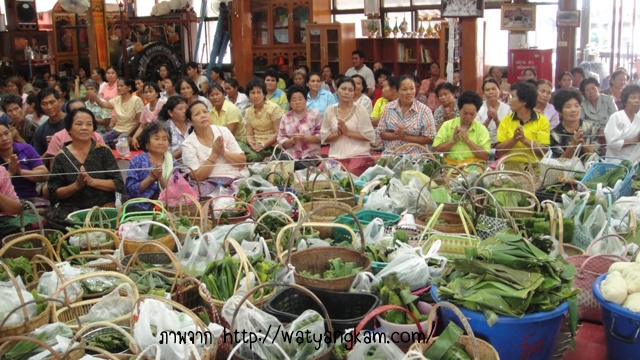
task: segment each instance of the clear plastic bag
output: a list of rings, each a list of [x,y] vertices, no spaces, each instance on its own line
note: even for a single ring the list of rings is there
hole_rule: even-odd
[[[422,254],[422,248],[414,249],[404,247],[398,250],[392,261],[375,276],[379,282],[384,276],[395,273],[401,282],[407,282],[412,290],[419,289],[428,285],[431,283],[431,278],[439,275],[446,264],[447,260],[446,258],[438,255],[438,251],[441,245],[441,240],[436,240],[426,254]],[[441,266],[433,267],[428,266],[428,259],[438,260]]]
[[[360,179],[365,181],[370,182],[379,178],[386,177],[394,177],[394,172],[390,169],[386,167],[383,167],[379,165],[375,165],[375,166],[368,168],[365,172],[361,174]]]
[[[405,355],[403,351],[396,345],[392,342],[386,343],[379,343],[374,341],[369,343],[360,342],[356,344],[347,356],[347,360],[365,359],[370,360],[376,360],[399,359],[403,358]],[[377,340],[377,337],[373,338]]]
[[[33,295],[27,291],[19,275],[16,279],[18,285],[18,289],[16,289],[11,281],[4,282],[0,282],[0,299],[4,299],[0,303],[0,323],[5,320],[5,319],[10,312],[22,305],[17,292],[20,291],[23,297],[25,303],[34,300]],[[23,310],[13,312],[9,317],[4,324],[5,326],[10,325],[17,325],[25,322]],[[30,319],[37,315],[37,305],[33,303],[26,306],[28,319]]]
[[[373,244],[377,243],[384,238],[385,234],[385,228],[383,220],[379,218],[375,218],[365,227],[364,231],[364,236],[366,244]]]
[[[46,297],[52,297],[65,280],[74,277],[67,277],[63,274],[64,279],[60,279],[58,275],[53,271],[43,273],[40,277],[36,289],[37,293]],[[77,282],[75,282],[66,287],[66,296],[65,291],[61,291],[58,295],[58,300],[64,301],[67,295],[70,301],[75,301],[78,297],[82,295],[82,286]]]
[[[310,248],[326,247],[331,246],[331,244],[321,239],[315,238],[310,238],[308,239],[303,239],[298,242],[297,246],[297,250],[299,251],[304,250]]]
[[[130,313],[133,309],[136,299],[134,298],[133,291],[128,283],[122,283],[116,287],[113,291],[106,295],[99,301],[91,307],[87,314],[78,317],[82,324],[100,321],[110,320]],[[120,296],[120,289],[124,289],[127,295],[124,297]]]
[[[373,287],[377,284],[379,280],[375,276],[373,273],[364,271],[358,273],[355,278],[350,288],[350,292],[361,293],[371,293]]]
[[[194,226],[188,232],[183,245],[177,255],[180,263],[183,269],[188,275],[198,277],[202,275],[207,265],[218,258],[222,258],[221,254],[217,257],[218,251],[222,245],[224,239],[213,239],[210,241],[207,236],[203,236],[200,232],[199,228]]]
[[[387,187],[388,186],[384,186],[377,190],[373,191],[369,197],[369,199],[363,206],[363,210],[375,210],[385,212],[393,212],[393,206],[390,200],[389,196],[386,195]]]
[[[324,319],[319,313],[314,310],[306,310],[295,320],[287,326],[287,331],[291,334],[294,339],[302,335],[306,338],[306,334],[324,334],[325,330]],[[289,356],[291,360],[300,360],[314,358],[323,353],[327,348],[327,343],[324,341],[318,342],[312,341],[300,343],[296,341],[283,342],[283,348]],[[313,339],[310,335],[309,339]]]

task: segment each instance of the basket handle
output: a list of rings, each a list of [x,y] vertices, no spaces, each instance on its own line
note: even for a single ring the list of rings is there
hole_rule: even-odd
[[[83,254],[74,255],[67,257],[65,261],[71,262],[78,259],[93,259],[95,260],[100,259],[104,259],[108,260],[114,264],[117,272],[122,272],[122,267],[113,256],[101,254],[85,253],[81,253]],[[78,265],[81,267],[94,267],[94,265],[102,265],[102,263],[97,264],[88,264]]]
[[[6,274],[7,274],[15,289],[21,304],[23,307],[23,312],[25,323],[29,318],[27,310],[24,306],[25,304],[25,300],[22,293],[21,289],[15,277],[3,258],[0,258],[0,266]],[[0,326],[4,325],[4,321],[8,319],[7,315],[4,320]]]
[[[174,253],[169,250],[165,245],[156,241],[149,241],[143,243],[132,255],[124,269],[124,274],[129,274],[132,269],[132,265],[134,265],[134,260],[142,269],[142,264],[140,261],[139,256],[144,248],[154,247],[158,249],[163,253],[168,256],[174,266],[176,275],[172,287],[172,291],[179,277],[185,274],[180,264],[180,262],[177,258]],[[156,270],[159,268],[153,268],[149,269],[143,269],[147,271],[150,270]]]
[[[57,283],[62,284],[65,280],[65,278],[60,271],[57,265],[51,261],[51,260],[44,256],[39,254],[37,254],[33,257],[32,262],[35,266],[36,261],[44,263],[48,265],[56,275],[58,279]],[[66,289],[64,289],[64,298],[66,304],[71,304],[71,299],[70,301],[69,295]],[[83,292],[83,288],[80,288],[80,293],[76,296],[82,296]]]
[[[429,149],[422,145],[415,143],[406,143],[393,150],[395,151],[390,154],[390,158],[391,157],[398,155],[401,151],[406,149],[409,148],[416,148],[422,151],[423,153],[422,157],[423,156],[425,156],[434,160],[436,159]]]
[[[63,355],[63,359],[70,359],[75,358],[71,354],[75,352],[80,350],[84,351],[89,350],[96,353],[100,354],[101,358],[104,358],[112,360],[119,360],[119,358],[113,354],[108,352],[104,349],[93,346],[84,345],[80,345],[75,347],[67,349]],[[72,345],[72,343],[69,344]]]
[[[361,209],[363,208],[364,198],[366,195],[370,194],[371,191],[381,184],[381,182],[377,180],[375,180],[370,182],[363,187],[360,192],[358,201],[357,205],[357,209]]]
[[[600,238],[596,239],[593,241],[591,243],[585,251],[585,254],[589,255],[591,249],[595,243],[602,241],[609,238],[616,238],[621,241],[624,245],[624,254],[626,254],[628,250],[626,239],[617,234],[609,234],[607,235],[601,236]]]
[[[480,360],[480,356],[478,350],[476,338],[471,327],[464,314],[460,311],[458,307],[448,302],[437,302],[432,308],[429,313],[428,322],[429,329],[427,330],[430,334],[432,326],[436,316],[436,310],[441,307],[447,308],[453,312],[458,318],[462,324],[465,331],[470,340],[472,346],[473,352],[473,360]]]
[[[291,262],[290,261],[290,257],[293,244],[295,238],[298,234],[303,223],[309,220],[314,214],[323,210],[330,209],[334,209],[343,210],[353,218],[358,228],[359,233],[361,241],[360,253],[364,256],[365,246],[364,231],[361,223],[355,214],[351,210],[349,207],[343,207],[336,205],[330,204],[326,204],[312,210],[303,217],[297,224],[290,237],[287,258],[287,263]]]
[[[294,223],[294,221],[290,216],[285,213],[281,211],[275,210],[269,210],[262,214],[255,222],[256,224],[258,223],[262,223],[263,219],[264,219],[268,216],[271,216],[276,215],[281,216],[290,223]]]
[[[65,352],[66,355],[68,355],[72,345],[74,341],[82,340],[82,336],[86,334],[89,330],[106,327],[114,330],[121,334],[129,341],[130,347],[133,353],[139,352],[140,350],[137,344],[131,335],[119,326],[115,324],[108,322],[104,321],[100,321],[87,324],[78,329],[78,330],[71,340],[69,346]]]
[[[281,286],[287,287],[291,287],[295,289],[304,293],[312,298],[320,307],[323,315],[326,321],[329,333],[333,335],[333,327],[328,313],[324,305],[318,298],[316,295],[306,288],[296,284],[292,283],[288,284],[279,282],[271,282],[262,284],[248,291],[246,295],[243,297],[235,308],[232,319],[230,323],[230,330],[232,334],[235,329],[235,321],[239,310],[242,306],[256,291],[260,290],[265,287],[273,287],[273,288]],[[334,341],[333,336],[330,336],[331,345],[328,349],[333,349]]]
[[[240,284],[241,276],[242,271],[244,270],[245,276],[244,278],[247,279],[247,287],[251,286],[248,281],[250,278],[249,274],[252,273],[255,275],[255,280],[258,285],[261,285],[262,283],[256,271],[251,264],[244,251],[244,250],[236,240],[228,237],[224,241],[224,250],[226,254],[230,254],[229,249],[229,244],[233,247],[238,257],[240,266],[236,275],[234,286],[234,296],[238,290]],[[259,299],[262,299],[264,296],[264,292],[265,291],[261,290]],[[224,299],[217,299],[221,301]]]
[[[221,319],[219,313],[217,309],[213,304],[213,299],[205,284],[198,279],[193,277],[188,276],[183,278],[178,286],[178,293],[186,284],[191,283],[195,284],[198,288],[199,294],[204,300],[206,305],[210,308],[212,316],[210,320],[214,323],[218,324],[222,324]],[[172,300],[176,301],[177,293]]]
[[[510,177],[515,176],[520,177],[524,176],[527,180],[527,184],[523,184],[525,188],[532,189],[530,190],[535,190],[535,183],[530,173],[524,172],[520,172],[508,170],[495,170],[493,171],[488,171],[481,174],[473,185],[475,187],[485,188],[483,182],[487,177],[492,176],[492,177],[505,176]],[[513,154],[516,155],[521,155],[519,154]]]
[[[59,360],[63,359],[52,347],[45,343],[35,338],[24,335],[20,335],[18,336],[8,336],[0,339],[0,344],[4,344],[0,346],[0,350],[3,348],[8,347],[8,345],[3,343],[9,343],[15,341],[25,341],[36,344],[37,346],[45,349],[50,352],[53,359]]]
[[[339,228],[344,230],[348,232],[352,239],[352,244],[355,249],[358,245],[358,237],[355,233],[352,228],[344,224],[337,223],[315,222],[306,222],[301,226],[308,227],[324,227]],[[276,257],[280,262],[284,263],[288,263],[288,256],[286,262],[282,256],[287,255],[293,250],[293,247],[290,247],[286,250],[282,249],[282,238],[287,231],[294,228],[299,224],[295,223],[296,224],[289,224],[283,227],[277,237],[275,246],[276,250]],[[294,236],[289,239],[289,244],[292,244],[292,238],[294,242],[295,240]],[[293,236],[293,231],[290,235]]]
[[[21,310],[26,311],[26,306],[32,304],[36,304],[42,302],[54,302],[59,303],[64,306],[67,306],[64,302],[58,299],[50,298],[42,298],[38,299],[34,299],[27,302],[18,306],[7,313],[5,318],[0,324],[0,328],[2,328],[9,317],[14,313]],[[81,324],[78,315],[74,312],[75,319],[80,327]],[[45,309],[46,311],[50,309]]]
[[[131,205],[140,204],[149,204],[155,207],[159,208],[159,213],[168,215],[169,214],[163,204],[158,200],[149,199],[143,198],[135,198],[127,201],[123,204],[118,212],[116,219],[116,228],[119,228],[119,225],[126,222],[129,214],[126,213],[126,209]],[[169,218],[171,216],[166,216]]]
[[[89,251],[92,251],[91,241],[89,241],[88,234],[90,232],[101,232],[105,233],[107,237],[111,237],[114,241],[114,245],[117,245],[120,240],[117,235],[114,231],[108,229],[94,228],[85,228],[81,229],[78,229],[70,232],[64,235],[58,242],[56,248],[56,253],[59,259],[62,257],[60,252],[62,247],[62,243],[67,240],[76,235],[84,234],[87,242],[87,247]]]
[[[587,257],[583,263],[581,265],[577,276],[581,276],[579,275],[582,271],[586,271],[593,272],[591,271],[586,269],[586,266],[589,262],[594,261],[598,259],[609,259],[614,260],[617,262],[630,262],[626,258],[615,255],[606,254],[603,254],[599,255],[595,255]],[[598,273],[599,276],[603,273]]]
[[[315,191],[315,187],[317,179],[320,175],[324,175],[328,180],[331,189],[333,194],[333,199],[337,199],[337,195],[335,187],[333,181],[327,170],[327,174],[320,173],[316,173],[312,182],[311,189],[310,188],[312,202],[314,195]]]
[[[419,320],[415,316],[412,312],[408,311],[406,308],[395,305],[384,305],[376,308],[372,311],[367,314],[357,325],[354,331],[353,338],[357,337],[360,332],[367,323],[376,317],[388,311],[394,310],[398,310],[403,312],[407,314],[414,322],[418,329],[418,333],[424,333],[422,326]],[[426,332],[430,333],[429,328]],[[433,322],[433,319],[428,320]],[[353,347],[353,340],[351,343]]]
[[[84,228],[103,228],[109,229],[110,225],[106,215],[104,211],[98,206],[93,206],[88,212],[85,218],[84,224]],[[98,216],[98,226],[93,226],[91,220],[93,219],[94,213]],[[104,227],[104,225],[105,224],[108,226]]]
[[[123,256],[124,250],[123,244],[127,238],[127,236],[131,231],[135,227],[149,224],[155,226],[159,226],[167,230],[174,240],[176,247],[176,251],[180,251],[182,247],[180,242],[176,235],[175,235],[174,231],[164,224],[149,220],[143,220],[131,227],[123,234],[122,241],[119,242],[118,247],[118,260],[120,261],[122,260],[121,256]],[[149,241],[144,241],[144,243],[155,241],[153,240],[147,240]]]
[[[3,257],[6,251],[16,245],[20,243],[25,242],[31,240],[36,240],[40,242],[46,250],[51,258],[56,262],[61,262],[60,258],[57,252],[53,248],[49,240],[45,237],[39,234],[26,234],[12,240],[4,244],[0,249],[0,257]]]
[[[353,182],[352,174],[351,173],[341,161],[335,161],[340,168],[342,170],[346,173],[350,183],[352,191],[352,193],[355,197],[354,191],[355,193],[355,186]],[[322,167],[325,173],[325,177],[331,182],[332,189],[333,187],[333,180],[327,166],[325,166],[326,162],[329,159],[321,158],[323,166]],[[317,177],[317,174],[314,180],[314,182]]]
[[[36,218],[36,221],[41,235],[44,237],[44,229],[40,215],[35,206],[31,201],[26,200],[22,202],[28,207],[28,210],[23,210],[20,214],[20,230],[23,235],[25,233],[25,229],[24,218],[25,211],[31,211]]]
[[[470,194],[474,191],[479,191],[485,193],[488,197],[492,199],[495,207],[498,211],[501,211],[507,221],[508,221],[515,233],[518,233],[519,231],[518,227],[510,213],[505,210],[498,202],[490,191],[482,187],[477,187],[475,186],[468,189],[467,193],[463,195],[463,197],[468,194]],[[474,202],[472,199],[472,205]]]
[[[213,226],[214,220],[214,214],[216,210],[225,210],[234,209],[234,206],[238,203],[243,205],[247,214],[252,215],[251,209],[253,209],[252,204],[247,203],[243,201],[235,196],[231,195],[223,195],[219,196],[213,197],[206,201],[203,207],[203,225],[206,225],[204,230],[208,232],[208,221],[211,220]],[[231,207],[216,209],[214,203],[217,199],[218,200],[222,198],[231,198],[235,200],[234,205]],[[222,216],[219,216],[215,222],[215,226],[219,225],[221,220]]]

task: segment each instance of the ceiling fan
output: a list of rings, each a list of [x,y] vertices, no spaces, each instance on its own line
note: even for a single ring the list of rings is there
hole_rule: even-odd
[[[217,17],[220,13],[220,7],[221,3],[226,3],[224,4],[229,5],[227,4],[233,0],[212,0],[210,4],[210,7],[211,13],[213,17]]]

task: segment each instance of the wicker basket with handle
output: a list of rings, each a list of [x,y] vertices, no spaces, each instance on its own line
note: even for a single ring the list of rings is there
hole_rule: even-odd
[[[84,228],[72,231],[64,235],[64,237],[59,240],[56,248],[56,252],[59,258],[62,258],[61,253],[63,242],[68,242],[72,236],[85,236],[86,244],[80,247],[80,253],[93,253],[97,251],[108,250],[114,251],[120,239],[114,231],[108,229],[96,228]],[[107,241],[96,246],[91,244],[89,237],[90,233],[104,233],[107,239]]]
[[[441,233],[432,229],[444,207],[444,203],[440,205],[426,226],[417,245],[422,246],[425,254],[437,240],[441,240],[441,246],[438,253],[450,259],[463,258],[465,255],[465,248],[477,246],[480,240],[477,235],[471,219],[462,207],[457,207],[457,212],[461,218],[466,220],[462,222],[464,229],[464,234],[458,234]],[[423,244],[424,239],[426,234],[426,242]]]
[[[336,205],[324,205],[307,214],[304,218],[299,221],[290,237],[286,264],[292,264],[295,268],[294,277],[296,283],[300,285],[335,291],[348,291],[356,275],[351,275],[333,279],[319,279],[302,275],[301,272],[306,270],[313,274],[323,273],[324,271],[329,269],[329,260],[336,258],[341,258],[345,262],[355,262],[357,267],[362,267],[362,271],[370,271],[371,267],[371,262],[365,253],[365,245],[364,232],[361,223],[352,211],[346,211],[353,218],[358,229],[361,242],[359,251],[336,246],[309,248],[301,251],[293,252],[293,243],[302,226],[306,226],[311,225],[304,223],[317,211],[321,211]],[[333,226],[341,224],[327,224],[326,226]],[[319,226],[319,223],[312,226]]]

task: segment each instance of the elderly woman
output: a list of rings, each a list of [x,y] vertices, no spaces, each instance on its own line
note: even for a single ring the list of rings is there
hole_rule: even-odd
[[[209,98],[212,104],[211,112],[211,122],[215,125],[227,127],[235,137],[237,141],[245,141],[245,125],[240,110],[228,100],[225,97],[226,94],[224,88],[219,84],[213,84],[209,90]]]
[[[277,141],[286,151],[292,158],[296,160],[295,165],[296,170],[304,169],[310,165],[316,163],[315,158],[320,155],[320,131],[322,123],[322,118],[319,112],[315,109],[307,108],[307,91],[305,87],[298,85],[294,85],[287,90],[287,94],[291,110],[284,114],[280,122],[280,126]]]
[[[132,137],[139,126],[141,113],[144,106],[143,101],[138,97],[132,95],[134,84],[132,80],[127,80],[120,78],[117,82],[117,86],[119,95],[108,101],[93,94],[89,100],[96,102],[100,107],[113,110],[115,114],[111,121],[112,130],[103,135],[104,142],[113,149],[118,139],[123,136],[128,137]]]
[[[291,85],[298,85],[305,86],[305,85],[307,81],[307,75],[305,70],[303,69],[297,69],[293,72],[292,76]]]
[[[307,98],[306,106],[310,109],[315,109],[319,111],[321,116],[324,116],[325,111],[328,106],[335,103],[334,95],[329,91],[322,89],[322,82],[320,74],[316,72],[311,72],[308,76],[307,86],[309,90]]]
[[[415,84],[412,76],[408,75],[403,75],[399,80],[399,85],[398,87],[399,99],[389,102],[384,109],[379,121],[377,130],[382,140],[384,148],[384,155],[388,155],[401,146],[407,143],[411,143],[423,145],[431,144],[436,134],[436,127],[433,115],[428,107],[415,99]],[[420,156],[422,151],[414,147],[405,150],[399,154],[408,154],[416,156]]]
[[[536,103],[534,110],[545,115],[549,120],[551,129],[555,128],[560,122],[559,115],[554,106],[550,103],[551,95],[552,84],[547,80],[541,79],[536,81],[534,80],[525,81],[537,87],[538,95]]]
[[[572,89],[568,90],[561,90],[554,96],[553,105],[560,115],[561,121],[551,132],[550,147],[554,157],[565,158],[570,158],[574,156],[578,145],[581,145],[579,156],[596,152],[599,146],[598,142],[597,123],[581,120],[581,107],[582,97],[579,91]]]
[[[182,144],[183,152],[183,163],[191,169],[190,177],[192,181],[200,182],[201,194],[210,194],[219,186],[229,186],[233,180],[240,176],[240,170],[245,167],[246,157],[228,128],[211,124],[210,113],[203,102],[196,101],[190,105],[187,111],[187,117],[193,125],[193,131]]]
[[[456,86],[447,82],[439,84],[436,88],[436,93],[440,106],[434,111],[433,115],[436,127],[439,128],[442,123],[459,116],[459,110],[454,95],[457,90]]]
[[[465,163],[469,163],[486,162],[489,158],[490,153],[491,141],[487,128],[477,121],[475,121],[478,111],[482,105],[482,98],[475,91],[466,91],[460,95],[457,104],[460,111],[460,116],[445,122],[441,125],[435,138],[433,144],[434,151],[445,153],[445,163],[456,166]]]
[[[366,86],[366,80],[362,75],[356,74],[351,76],[356,86],[354,96],[354,103],[361,105],[366,109],[368,113],[371,113],[373,109],[372,102],[371,98],[366,94],[362,92]],[[335,98],[337,99],[337,94]]]
[[[15,141],[19,136],[16,129],[4,123],[0,123],[0,155],[3,161],[3,166],[8,172],[11,177],[11,182],[19,198],[24,199],[35,198],[39,196],[36,186],[38,182],[43,182],[48,180],[48,171],[39,155],[31,145]]]
[[[626,85],[620,94],[620,98],[622,109],[611,116],[605,128],[604,132],[606,140],[606,155],[619,157],[635,162],[640,156],[640,85],[636,84]]]
[[[533,85],[526,83],[517,83],[510,86],[512,99],[510,103],[512,114],[508,115],[501,120],[497,133],[497,142],[496,149],[499,156],[516,153],[524,154],[520,156],[514,156],[513,161],[520,161],[524,162],[528,159],[534,161],[545,154],[550,142],[550,127],[549,120],[542,114],[535,111],[534,108],[536,104],[538,95],[537,90]]]
[[[485,100],[478,112],[476,120],[482,123],[488,130],[492,144],[497,143],[497,129],[500,123],[500,120],[509,114],[511,110],[508,105],[499,100],[501,91],[498,81],[491,77],[489,77],[484,80],[482,87],[483,93]]]
[[[192,103],[196,101],[200,101],[204,103],[209,110],[211,108],[211,104],[209,100],[199,94],[199,90],[196,84],[192,79],[187,77],[179,80],[176,84],[176,89],[179,93],[185,100],[188,106]]]
[[[97,126],[94,114],[87,109],[81,108],[73,111],[65,117],[65,128],[68,132],[72,140],[55,156],[48,183],[48,189],[50,201],[53,206],[47,214],[48,221],[63,227],[66,222],[66,217],[71,212],[96,206],[104,207],[113,206],[115,199],[115,192],[124,193],[125,189],[120,170],[111,150],[105,146],[97,145],[91,137]]]
[[[580,89],[586,101],[582,101],[581,108],[582,119],[594,123],[598,131],[603,131],[609,119],[618,109],[612,96],[600,93],[599,91],[600,85],[597,79],[591,78],[587,78],[580,84]]]
[[[337,159],[352,173],[359,176],[374,163],[370,156],[370,144],[375,141],[375,131],[371,123],[369,115],[363,107],[354,103],[355,82],[350,77],[342,77],[337,83],[338,103],[329,106],[322,121],[321,132],[321,141],[326,144],[330,144],[329,157]]]
[[[145,152],[135,156],[130,160],[126,181],[127,194],[129,198],[138,198],[157,199],[162,189],[167,188],[167,180],[173,172],[175,161],[168,150],[171,143],[171,134],[165,123],[151,123],[140,133],[140,148]]]
[[[617,109],[623,109],[624,107],[621,100],[621,93],[624,88],[629,80],[629,76],[625,68],[619,68],[610,75],[609,81],[610,87],[603,91],[603,94],[612,96],[616,103]]]
[[[260,162],[273,154],[273,147],[277,142],[277,137],[280,127],[280,121],[284,113],[282,109],[276,103],[266,100],[267,91],[266,82],[259,78],[253,78],[247,83],[246,90],[249,94],[249,98],[252,104],[245,112],[246,119],[246,141],[239,144],[246,155],[249,162]]]
[[[158,115],[162,108],[166,102],[166,100],[160,98],[160,89],[157,83],[152,82],[148,82],[142,85],[144,97],[146,98],[147,102],[142,111],[140,117],[140,124],[133,137],[131,143],[134,148],[138,150],[140,136],[145,127],[152,123],[155,123],[158,119]]]
[[[279,106],[283,111],[288,111],[288,103],[286,95],[283,90],[277,88],[279,77],[277,71],[270,69],[265,72],[264,82],[266,87],[265,95],[267,101],[272,102]],[[249,91],[248,87],[245,91]]]
[[[186,111],[187,107],[185,99],[178,95],[169,98],[159,114],[159,119],[166,121],[167,126],[170,134],[171,141],[169,149],[174,159],[182,159],[182,143],[189,134],[192,127],[186,116]]]

